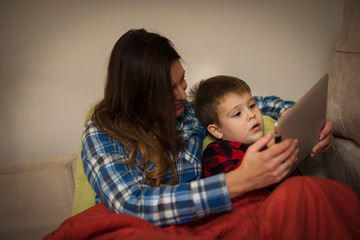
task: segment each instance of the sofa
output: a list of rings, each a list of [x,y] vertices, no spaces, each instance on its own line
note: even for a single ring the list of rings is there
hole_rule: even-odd
[[[360,23],[360,0],[346,0],[344,6],[343,23],[340,38],[337,44],[332,62],[331,70],[329,74],[329,82],[327,112],[327,119],[334,121],[334,143],[332,149],[320,155],[314,159],[307,159],[304,162],[304,169],[307,175],[316,175],[328,178],[349,184],[357,193],[360,197],[360,135],[359,131],[360,127],[360,109],[359,105],[360,101]]]
[[[78,208],[73,208],[75,187],[77,187],[77,194],[75,194],[75,203],[81,194],[79,180],[83,171],[77,154],[65,155],[11,162],[2,162],[0,168],[1,191],[5,193],[0,199],[0,239],[40,239],[50,232],[54,230],[67,218],[82,210]],[[328,105],[328,118],[335,123],[334,132],[334,145],[330,150],[312,159],[308,158],[304,161],[303,170],[306,175],[324,177],[347,183],[360,195],[360,136],[359,132],[360,126],[360,109],[357,105],[360,101],[360,51],[360,0],[345,0],[342,32],[336,48],[329,78]]]
[[[77,154],[71,154],[35,159],[30,159],[22,161],[9,162],[1,163],[0,172],[0,188],[3,194],[0,200],[0,239],[40,239],[48,233],[58,227],[62,221],[69,217],[71,213],[73,202],[75,183]]]

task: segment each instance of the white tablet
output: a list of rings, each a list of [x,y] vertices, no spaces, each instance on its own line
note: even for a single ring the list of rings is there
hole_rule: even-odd
[[[295,170],[298,165],[311,151],[318,141],[320,133],[325,123],[326,119],[328,84],[328,74],[326,74],[282,117],[278,121],[278,128],[282,139],[289,138],[298,139],[298,145],[299,149],[298,160],[293,166],[290,175]]]

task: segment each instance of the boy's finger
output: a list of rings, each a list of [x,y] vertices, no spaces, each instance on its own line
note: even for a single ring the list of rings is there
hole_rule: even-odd
[[[324,139],[327,135],[332,134],[332,132],[334,124],[332,121],[327,120],[325,123],[324,127],[323,128],[320,133],[319,139],[320,141]]]

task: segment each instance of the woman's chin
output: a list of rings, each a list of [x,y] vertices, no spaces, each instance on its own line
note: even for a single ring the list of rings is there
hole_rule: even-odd
[[[184,111],[184,106],[182,105],[181,107],[177,108],[176,108],[175,112],[175,116],[178,117],[182,115]]]

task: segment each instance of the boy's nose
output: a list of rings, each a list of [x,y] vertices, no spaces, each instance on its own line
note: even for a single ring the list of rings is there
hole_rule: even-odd
[[[253,111],[248,111],[248,120],[250,120],[256,117],[255,113],[251,112]]]

